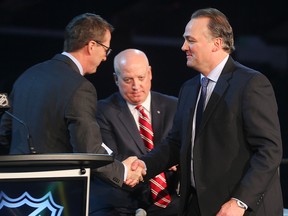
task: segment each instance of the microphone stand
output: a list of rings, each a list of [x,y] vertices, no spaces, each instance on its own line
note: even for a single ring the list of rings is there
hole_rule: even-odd
[[[31,137],[29,129],[27,125],[20,119],[8,111],[5,111],[6,115],[7,114],[17,121],[25,127],[27,134],[27,140],[30,152],[30,154],[36,154],[36,151],[33,145],[32,144],[32,137]]]

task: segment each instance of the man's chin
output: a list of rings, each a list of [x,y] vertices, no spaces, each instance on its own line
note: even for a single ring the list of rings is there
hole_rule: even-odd
[[[140,97],[134,97],[130,99],[131,103],[136,105],[137,104],[141,103],[142,102],[142,98]]]
[[[97,69],[93,70],[91,70],[91,71],[84,73],[88,75],[95,74],[97,71]]]

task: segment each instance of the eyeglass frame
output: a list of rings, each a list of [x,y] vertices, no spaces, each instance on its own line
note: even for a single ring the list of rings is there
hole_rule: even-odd
[[[104,48],[106,53],[106,58],[112,51],[113,50],[109,47],[105,45],[98,41],[94,40],[93,41],[100,45]]]

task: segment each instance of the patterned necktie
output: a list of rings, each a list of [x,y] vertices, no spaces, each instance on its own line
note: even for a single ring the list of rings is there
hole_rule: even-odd
[[[201,87],[202,85],[201,92],[200,99],[199,99],[197,107],[196,120],[196,133],[194,134],[197,134],[201,121],[203,112],[204,111],[206,96],[207,92],[207,88],[209,81],[209,79],[207,77],[203,77],[201,80]]]
[[[164,173],[160,173],[160,174],[151,179],[150,180],[150,184],[152,196],[155,205],[159,207],[166,208],[171,201],[171,198],[167,190],[167,184],[166,180],[165,175]],[[153,140],[153,132],[150,120],[149,118],[144,111],[142,105],[139,105],[135,107],[139,112],[139,120],[140,134],[146,147],[147,151],[152,151],[150,150],[154,148]]]

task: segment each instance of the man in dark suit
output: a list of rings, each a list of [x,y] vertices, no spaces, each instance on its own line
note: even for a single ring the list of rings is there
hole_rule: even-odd
[[[50,60],[43,62],[33,66],[24,72],[15,82],[10,96],[11,108],[9,111],[15,116],[22,120],[27,126],[32,139],[33,145],[29,150],[26,137],[27,133],[24,127],[5,113],[2,117],[0,130],[1,140],[1,145],[9,148],[10,154],[47,153],[70,153],[70,152],[107,154],[110,150],[105,145],[102,141],[99,125],[96,120],[96,109],[97,95],[94,86],[83,75],[95,73],[97,68],[102,61],[105,61],[111,49],[109,47],[113,28],[109,23],[99,16],[91,13],[87,13],[77,16],[68,23],[65,30],[64,52],[56,55]],[[124,181],[124,166],[120,161],[116,161],[110,165],[98,169],[96,173],[109,179],[116,185],[121,186]],[[127,178],[130,178],[130,171]]]
[[[141,103],[152,120],[152,126],[154,134],[154,146],[158,145],[167,134],[171,127],[177,104],[177,98],[152,91],[151,90],[152,70],[146,55],[142,51],[135,49],[128,49],[117,54],[114,60],[115,77],[115,82],[120,91],[115,93],[103,100],[98,101],[97,116],[97,120],[100,126],[103,139],[106,144],[113,150],[116,159],[123,160],[132,155],[140,156],[148,153],[139,132],[138,111],[134,108]],[[179,197],[176,192],[178,184],[176,167],[172,167],[173,171],[167,169],[166,174],[170,195],[173,201],[164,209],[153,204],[149,182],[141,183],[132,189],[128,187],[118,188],[113,187],[98,179],[91,186],[91,192],[98,195],[90,204],[92,215],[123,215],[121,216],[135,215],[136,210],[140,216],[145,210],[149,216],[160,216],[177,215]]]
[[[230,215],[237,216],[243,215],[270,216],[283,215],[283,202],[278,170],[282,157],[282,144],[277,109],[277,105],[273,89],[268,79],[261,73],[234,61],[230,55],[234,51],[233,31],[225,15],[215,8],[199,9],[192,14],[191,19],[186,26],[184,34],[184,42],[182,49],[186,54],[187,66],[197,70],[200,74],[184,83],[180,91],[177,110],[172,128],[165,142],[159,148],[155,148],[149,154],[134,162],[132,168],[139,166],[147,166],[147,179],[169,167],[179,163],[181,169],[180,188],[180,202],[179,215],[192,216],[226,216]],[[203,77],[208,78],[208,84],[202,119],[196,133],[196,111],[201,90],[199,81]]]

